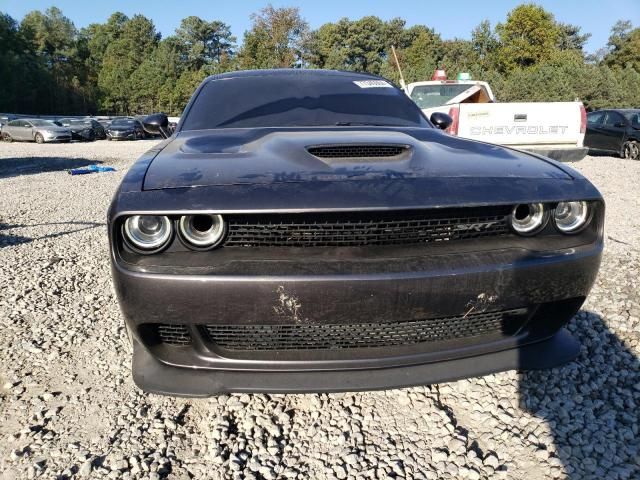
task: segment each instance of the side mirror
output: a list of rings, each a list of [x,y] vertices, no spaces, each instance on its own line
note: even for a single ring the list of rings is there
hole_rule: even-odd
[[[453,123],[453,119],[448,115],[444,113],[440,112],[435,112],[430,116],[430,120],[438,129],[445,130]]]
[[[149,133],[154,135],[157,134],[161,135],[164,138],[168,138],[170,135],[168,128],[168,117],[163,113],[157,113],[147,116],[143,121],[143,126],[145,130]]]

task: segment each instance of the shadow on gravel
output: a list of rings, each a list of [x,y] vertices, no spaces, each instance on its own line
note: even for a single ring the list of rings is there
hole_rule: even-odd
[[[47,239],[60,237],[65,235],[107,225],[105,223],[93,222],[72,222],[52,222],[29,225],[23,224],[19,224],[13,225],[0,223],[0,248],[27,243],[37,240]],[[44,226],[51,226],[53,225],[66,225],[80,227],[66,229],[62,231],[43,235],[36,237],[27,237],[4,232],[2,231],[18,228],[30,228]]]
[[[609,151],[605,151],[589,149],[588,154],[589,156],[594,157],[617,157],[621,159],[622,159],[619,154]]]
[[[89,165],[103,163],[102,161],[83,158],[45,157],[22,157],[20,158],[0,158],[0,178],[7,178],[24,175],[29,175],[57,171],[62,171],[71,169],[85,167]]]
[[[546,370],[523,372],[520,376],[520,403],[522,408],[545,420],[554,437],[557,459],[550,458],[549,462],[565,469],[567,479],[640,479],[640,436],[639,432],[640,384],[640,362],[618,337],[610,331],[601,317],[591,312],[580,311],[567,327],[581,344],[581,352],[576,360],[562,367]],[[546,452],[545,441],[534,436],[528,439],[538,445],[540,458],[554,457]],[[630,341],[637,342],[640,338],[640,332],[629,332]]]
[[[11,225],[0,223],[0,248],[32,242],[32,238],[28,237],[12,235],[13,234],[6,234],[1,231],[9,229],[16,227],[15,225]]]

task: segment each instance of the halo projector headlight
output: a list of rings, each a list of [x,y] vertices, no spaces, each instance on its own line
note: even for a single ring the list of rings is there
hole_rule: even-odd
[[[513,230],[522,235],[533,235],[543,228],[547,219],[547,215],[543,204],[539,203],[534,203],[530,204],[520,204],[515,206],[512,211],[511,218],[511,223]]]
[[[583,201],[572,201],[568,202],[559,202],[554,211],[554,221],[558,229],[563,233],[575,233],[588,223],[589,215],[589,208],[587,202]]]
[[[221,215],[198,214],[196,215],[186,215],[181,217],[179,221],[178,227],[181,238],[186,242],[189,247],[197,249],[207,249],[212,248],[221,242],[225,233],[225,224]]]
[[[150,215],[135,215],[126,219],[124,226],[125,239],[135,248],[151,253],[156,251],[167,245],[172,236],[173,228],[171,222],[168,217],[164,216]]]

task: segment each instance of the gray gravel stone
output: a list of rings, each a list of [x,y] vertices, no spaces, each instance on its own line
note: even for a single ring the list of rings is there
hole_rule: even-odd
[[[130,377],[130,349],[110,280],[105,214],[113,192],[134,159],[157,141],[118,143],[100,141],[86,144],[42,145],[0,143],[0,395],[0,461],[15,478],[69,478],[74,470],[81,478],[267,478],[469,478],[640,478],[640,423],[635,414],[640,406],[640,297],[640,216],[628,214],[640,208],[637,180],[640,176],[640,163],[609,157],[589,157],[573,166],[597,184],[607,201],[606,242],[600,275],[584,307],[567,327],[584,345],[578,361],[556,370],[524,373],[508,372],[441,385],[377,392],[310,395],[224,395],[206,400],[170,398],[144,394],[135,388]],[[80,161],[116,166],[117,172],[75,177],[64,171]]]

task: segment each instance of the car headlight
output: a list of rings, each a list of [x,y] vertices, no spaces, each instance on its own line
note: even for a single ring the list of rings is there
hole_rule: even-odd
[[[514,207],[511,214],[511,225],[514,231],[521,235],[533,235],[542,229],[546,224],[548,216],[544,206],[542,203],[532,203],[530,204],[519,204]]]
[[[185,215],[180,218],[178,224],[178,229],[181,239],[191,248],[202,250],[213,248],[221,242],[224,236],[226,228],[224,221],[221,215],[211,215],[199,214],[197,215]]]
[[[135,249],[141,250],[145,253],[155,253],[167,245],[171,239],[173,232],[173,228],[172,223],[169,218],[165,216],[149,215],[137,215],[127,218],[124,224],[124,236],[126,241]]]
[[[588,203],[584,201],[572,201],[568,202],[559,202],[554,211],[554,222],[557,228],[563,233],[576,233],[580,230],[588,223],[590,211]]]

